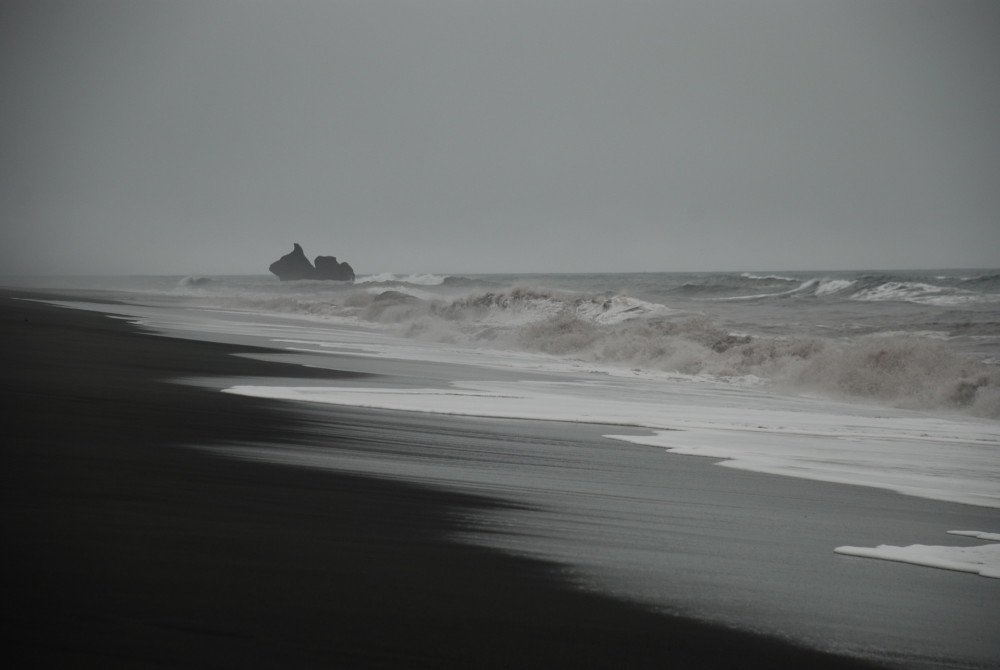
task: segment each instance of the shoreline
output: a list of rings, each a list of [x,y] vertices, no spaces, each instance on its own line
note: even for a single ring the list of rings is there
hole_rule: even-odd
[[[182,375],[333,376],[337,373],[227,355],[249,348],[157,336],[101,314],[12,299],[42,295],[4,290],[0,295],[5,373],[11,390],[9,434],[22,436],[6,446],[4,525],[11,549],[8,590],[9,649],[42,662],[108,667],[580,667],[692,667],[873,667],[868,663],[798,647],[776,639],[658,613],[641,606],[570,586],[556,564],[456,542],[450,537],[469,530],[458,519],[502,502],[379,478],[223,458],[184,446],[309,443],[308,435],[279,403],[243,398],[166,381]]]

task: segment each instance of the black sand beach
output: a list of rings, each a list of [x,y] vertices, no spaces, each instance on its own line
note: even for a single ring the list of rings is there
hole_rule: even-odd
[[[318,376],[338,374],[230,356],[238,347],[155,336],[116,318],[15,299],[33,296],[25,292],[0,293],[5,385],[4,500],[6,654],[29,667],[377,667],[826,668],[869,667],[863,663],[796,647],[782,641],[661,614],[569,585],[560,576],[558,566],[453,541],[467,512],[502,502],[386,480],[230,459],[190,447],[243,443],[298,444],[310,439],[281,405],[170,382],[173,377],[214,375]]]

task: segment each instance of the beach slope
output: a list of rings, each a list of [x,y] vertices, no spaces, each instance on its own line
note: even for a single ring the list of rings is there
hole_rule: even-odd
[[[338,372],[286,366],[232,355],[248,348],[156,336],[120,319],[28,301],[30,292],[0,292],[0,330],[6,391],[3,484],[3,530],[8,559],[4,578],[7,654],[31,666],[152,668],[471,667],[869,668],[860,661],[822,654],[777,640],[653,612],[636,605],[574,588],[560,577],[559,566],[455,541],[469,514],[504,502],[375,478],[230,459],[195,447],[235,444],[300,444],[310,439],[281,404],[170,382],[184,376],[338,376]]]

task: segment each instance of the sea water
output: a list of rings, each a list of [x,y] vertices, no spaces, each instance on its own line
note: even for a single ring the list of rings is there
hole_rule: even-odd
[[[386,273],[361,277],[354,283],[312,281],[280,282],[271,276],[84,278],[47,280],[55,285],[130,291],[137,295],[156,296],[196,306],[325,318],[330,327],[355,326],[399,337],[419,346],[434,343],[475,352],[483,358],[509,352],[544,354],[563,363],[586,365],[612,373],[625,371],[741,386],[759,386],[790,395],[810,394],[864,405],[959,412],[971,416],[1000,419],[1000,270],[918,272],[553,274],[452,276],[427,274],[403,276]]]
[[[241,333],[265,338],[268,345],[305,355],[360,359],[359,370],[381,361],[430,363],[404,382],[315,385],[233,383],[231,393],[373,408],[477,416],[583,422],[646,429],[645,435],[608,428],[608,436],[677,453],[717,457],[726,466],[796,477],[876,487],[928,498],[1000,509],[1000,270],[929,271],[669,273],[492,275],[367,275],[352,283],[313,281],[281,282],[270,276],[206,277],[134,277],[50,279],[48,285],[110,292],[150,326],[176,331]],[[981,552],[951,552],[934,544],[922,549],[841,547],[842,552],[951,567],[989,576],[1000,575],[1000,545],[986,544]],[[952,529],[991,541],[1000,529],[1000,517],[996,528]]]

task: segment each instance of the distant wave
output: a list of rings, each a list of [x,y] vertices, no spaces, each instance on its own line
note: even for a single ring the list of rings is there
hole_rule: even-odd
[[[932,283],[933,279],[916,280],[885,275],[868,275],[855,278],[817,277],[801,280],[777,276],[765,277],[748,276],[744,274],[742,278],[750,280],[745,284],[724,282],[687,283],[678,288],[678,292],[691,297],[715,301],[753,301],[796,298],[843,299],[873,302],[908,302],[928,305],[951,306],[1000,302],[1000,276],[993,275],[971,278],[938,278],[939,283]],[[789,288],[788,282],[798,282],[797,286]]]
[[[1000,303],[1000,273],[987,272],[972,276],[948,276],[929,273],[891,274],[832,273],[828,275],[729,273],[687,275],[672,275],[666,284],[647,286],[641,285],[642,276],[625,286],[657,301],[709,302],[732,301],[809,300],[875,302],[905,302],[941,307]],[[392,289],[408,292],[424,290],[453,296],[476,291],[502,291],[510,284],[497,283],[504,280],[498,277],[482,278],[428,273],[402,274],[386,272],[359,277],[354,284],[335,286],[330,282],[275,283],[272,278],[258,284],[234,281],[232,286],[248,292],[257,291],[284,294],[302,293],[313,290],[330,293],[357,288],[368,290]],[[224,285],[222,279],[190,275],[180,280],[176,288],[218,290]],[[562,281],[564,293],[578,293],[572,282]],[[544,276],[525,278],[534,284],[545,280]]]
[[[471,278],[460,276],[447,276],[442,283],[443,286],[452,287],[481,287],[496,286],[496,283],[487,280],[476,278]]]
[[[855,283],[850,280],[834,280],[810,279],[793,288],[781,291],[766,293],[760,293],[719,298],[716,300],[730,301],[759,300],[773,298],[785,298],[793,296],[812,296],[833,295],[841,292]]]
[[[987,285],[1000,288],[1000,274],[987,274],[985,275],[970,277],[962,277],[960,281],[972,284]]]
[[[355,285],[405,286],[409,285],[427,287],[468,288],[494,286],[494,283],[484,280],[460,276],[427,274],[421,274],[399,275],[391,273],[382,273],[374,275],[364,276],[357,279]]]
[[[793,278],[779,275],[757,275],[750,273],[742,273],[740,276],[747,279],[761,281],[766,281],[770,282],[772,281],[795,282],[800,281]]]
[[[434,274],[421,274],[399,275],[391,273],[381,273],[357,278],[355,283],[360,284],[411,284],[425,286],[434,286],[443,284],[448,277]]]
[[[703,296],[751,297],[745,293],[750,291],[763,296],[779,294],[788,290],[789,284],[801,284],[803,280],[777,275],[756,275],[749,273],[744,273],[739,275],[730,274],[710,275],[691,280],[684,283],[676,289],[677,293],[690,296]]]
[[[1000,284],[995,275],[965,279],[944,277],[936,278],[928,277],[914,278],[902,276],[882,275],[868,275],[857,280],[843,295],[853,300],[875,302],[888,301],[907,302],[919,304],[946,306],[969,304],[984,304],[1000,302]]]
[[[221,281],[210,277],[198,276],[186,276],[177,283],[177,288],[206,288],[216,286],[221,284]]]
[[[923,282],[901,281],[886,281],[886,282],[860,290],[851,295],[851,299],[865,301],[901,301],[932,305],[956,305],[989,302],[1000,302],[1000,294],[992,294],[973,291],[947,286],[935,285]]]

